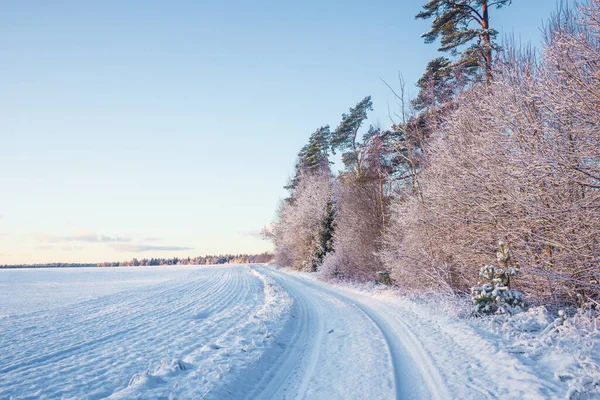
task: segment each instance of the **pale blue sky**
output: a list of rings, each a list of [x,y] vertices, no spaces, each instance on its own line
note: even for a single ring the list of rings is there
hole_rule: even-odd
[[[428,30],[429,22],[413,20],[424,1],[192,1],[14,1],[0,1],[0,136],[0,264],[61,261],[92,262],[147,257],[256,252],[271,248],[254,234],[271,220],[298,152],[312,131],[324,124],[337,125],[341,114],[367,95],[372,95],[376,109],[369,121],[388,126],[387,107],[394,99],[379,77],[394,83],[400,70],[412,89],[428,61],[437,55],[435,45],[425,45],[418,35]],[[492,26],[538,45],[540,39],[539,27],[555,6],[554,0],[516,0],[513,5],[492,14]]]

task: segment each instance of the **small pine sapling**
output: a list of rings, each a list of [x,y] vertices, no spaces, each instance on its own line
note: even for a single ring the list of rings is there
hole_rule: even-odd
[[[524,307],[523,298],[523,294],[518,290],[510,288],[510,278],[519,272],[518,266],[510,266],[510,260],[511,256],[509,247],[504,242],[500,242],[497,254],[497,260],[503,267],[488,265],[481,268],[479,276],[484,279],[478,286],[471,288],[472,299],[475,307],[474,312],[480,314],[504,314],[502,313],[513,314],[521,311]]]
[[[379,271],[378,273],[377,271],[378,281],[378,282],[382,284],[387,286],[391,286],[393,283],[389,272],[387,271]]]

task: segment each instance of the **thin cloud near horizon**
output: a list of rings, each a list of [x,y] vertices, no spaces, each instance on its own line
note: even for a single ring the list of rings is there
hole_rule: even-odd
[[[249,230],[239,231],[239,234],[246,236],[252,237],[260,239],[264,239],[262,232],[262,229],[252,229],[254,230]]]
[[[68,236],[60,236],[48,234],[38,234],[34,235],[35,241],[51,243],[70,242],[104,243],[116,243],[131,242],[132,238],[128,236],[111,236],[103,234],[99,234],[92,231],[84,230]]]
[[[156,245],[132,244],[116,243],[109,246],[114,250],[122,252],[129,252],[134,253],[138,252],[161,251],[184,251],[193,250],[193,247],[179,246]]]
[[[72,246],[66,245],[64,246],[46,245],[35,246],[35,250],[44,251],[56,250],[57,249],[64,251],[77,251],[82,250],[85,248],[82,246]]]

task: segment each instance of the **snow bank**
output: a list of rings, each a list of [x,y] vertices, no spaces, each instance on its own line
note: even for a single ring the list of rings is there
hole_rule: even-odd
[[[473,321],[473,325],[478,325],[480,330],[494,332],[497,336],[497,346],[509,353],[516,355],[523,363],[532,367],[542,376],[561,385],[561,394],[566,399],[579,399],[600,397],[600,318],[597,313],[582,308],[570,316],[562,312],[558,315],[553,315],[545,307],[536,307],[514,316],[497,316]]]

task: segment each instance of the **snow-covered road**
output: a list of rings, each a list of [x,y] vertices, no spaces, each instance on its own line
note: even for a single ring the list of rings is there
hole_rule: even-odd
[[[427,398],[431,394],[415,363],[407,356],[387,322],[367,306],[336,291],[331,287],[264,267],[255,267],[259,272],[275,279],[293,299],[292,313],[293,317],[286,331],[292,334],[283,341],[290,344],[285,351],[281,351],[277,360],[264,376],[261,383],[249,394],[247,398],[320,398],[324,399],[347,398],[369,399],[382,398]]]
[[[418,398],[449,399],[538,399],[555,397],[557,388],[535,374],[533,370],[519,362],[513,355],[500,350],[465,324],[460,322],[452,323],[434,311],[394,296],[375,296],[334,286],[306,276],[282,272],[267,267],[255,266],[258,271],[275,279],[294,299],[294,308],[300,309],[301,320],[292,322],[297,326],[308,325],[308,335],[304,335],[305,344],[295,366],[296,380],[284,377],[264,378],[270,383],[265,392],[267,396],[257,398],[283,398],[282,391],[287,389],[299,398],[413,399]],[[299,386],[298,381],[308,382],[307,386]]]
[[[290,399],[541,398],[551,397],[555,389],[510,354],[499,351],[465,324],[448,322],[412,303],[396,298],[384,298],[339,288],[304,276],[283,272],[267,266],[178,267],[175,272],[161,266],[173,279],[155,277],[157,267],[131,269],[137,283],[147,272],[155,275],[144,285],[137,284],[127,289],[121,276],[118,290],[91,297],[82,283],[63,281],[38,288],[37,298],[45,291],[50,305],[46,309],[37,302],[32,311],[23,306],[29,296],[16,285],[2,285],[9,280],[23,282],[23,271],[0,271],[0,288],[16,307],[4,309],[0,317],[0,398],[123,398]],[[69,304],[59,307],[61,294],[56,288],[68,288]],[[109,285],[118,268],[100,272]],[[81,302],[74,302],[77,285],[81,286]]]

